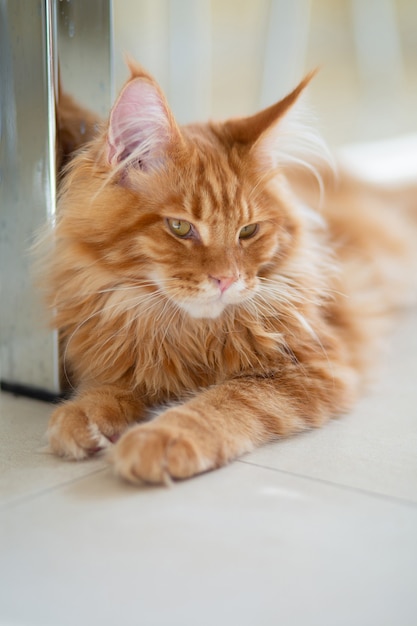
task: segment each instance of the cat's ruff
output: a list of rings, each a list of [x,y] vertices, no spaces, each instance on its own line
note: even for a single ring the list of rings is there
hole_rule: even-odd
[[[329,186],[321,212],[313,207],[318,193],[311,193],[313,174],[324,187],[329,156],[319,136],[300,119],[300,99],[310,76],[282,101],[250,117],[179,127],[157,82],[141,68],[131,63],[131,74],[101,131],[71,159],[62,179],[57,217],[45,259],[44,282],[55,328],[60,332],[63,371],[74,391],[72,399],[54,410],[48,431],[51,448],[59,456],[80,459],[111,445],[111,457],[116,473],[130,481],[166,482],[174,478],[185,478],[222,465],[266,441],[316,426],[350,409],[364,385],[391,310],[406,300],[413,289],[415,224],[411,196],[387,196],[372,187],[343,178]],[[86,113],[63,94],[65,109],[61,124],[72,123]],[[150,421],[153,406],[172,403]]]

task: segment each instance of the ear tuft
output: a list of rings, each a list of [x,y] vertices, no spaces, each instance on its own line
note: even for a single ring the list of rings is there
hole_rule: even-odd
[[[290,95],[281,102],[289,101],[282,114],[263,131],[252,147],[252,153],[258,160],[261,167],[270,169],[274,168],[301,167],[309,170],[316,175],[316,166],[325,166],[329,169],[333,169],[333,159],[327,146],[317,129],[317,121],[305,98],[304,88],[311,78],[307,77]]]
[[[129,64],[132,73],[132,77],[122,90],[111,112],[107,137],[108,153],[108,160],[111,165],[118,168],[134,167],[146,171],[157,169],[161,166],[166,158],[168,149],[174,140],[179,137],[179,132],[165,99],[158,86],[149,75],[144,72],[139,75],[140,70],[138,66]]]
[[[333,159],[324,141],[314,127],[312,116],[308,109],[303,101],[304,90],[317,72],[313,71],[305,77],[291,93],[275,104],[250,117],[226,122],[226,129],[232,140],[246,145],[250,154],[254,159],[261,171],[270,171],[276,169],[297,168],[301,167],[310,171],[317,179],[320,189],[322,189],[321,169],[333,169]]]

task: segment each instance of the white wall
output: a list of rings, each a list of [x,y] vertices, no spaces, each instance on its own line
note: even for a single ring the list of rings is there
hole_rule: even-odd
[[[115,44],[115,61],[116,83],[120,87],[127,75],[123,60],[123,52],[129,52],[157,77],[167,94],[174,112],[182,122],[210,117],[221,118],[254,112],[258,108],[280,97],[296,83],[303,73],[320,64],[321,70],[311,89],[311,99],[327,138],[333,144],[349,141],[389,136],[417,130],[417,2],[413,0],[119,0],[113,0]]]

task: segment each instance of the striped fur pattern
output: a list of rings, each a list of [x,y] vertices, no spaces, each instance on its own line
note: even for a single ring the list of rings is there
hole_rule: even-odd
[[[249,118],[179,128],[158,85],[144,70],[131,64],[131,75],[100,134],[74,157],[63,178],[57,221],[52,230],[44,274],[54,327],[60,330],[63,378],[73,389],[73,397],[55,410],[47,430],[52,451],[65,458],[82,459],[108,446],[116,473],[129,481],[167,482],[219,467],[267,441],[323,424],[326,420],[349,410],[360,393],[379,334],[375,329],[388,309],[399,302],[409,286],[397,287],[412,246],[402,225],[391,216],[389,229],[380,225],[375,241],[369,244],[373,217],[367,214],[367,238],[361,227],[364,212],[352,211],[344,193],[346,207],[334,191],[329,198],[343,208],[337,213],[315,211],[296,193],[286,174],[303,161],[299,148],[306,143],[308,154],[327,156],[315,134],[302,128],[292,153],[290,136],[297,135],[294,109],[310,77],[279,103]],[[316,163],[306,165],[322,180]],[[299,174],[295,186],[309,187]],[[357,271],[367,260],[366,272]]]

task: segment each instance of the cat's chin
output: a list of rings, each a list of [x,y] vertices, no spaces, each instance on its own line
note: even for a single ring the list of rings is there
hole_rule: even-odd
[[[226,304],[225,304],[219,300],[215,301],[209,302],[184,302],[180,303],[180,307],[191,317],[195,319],[216,319],[222,314],[226,307]]]
[[[256,288],[251,290],[245,289],[246,294],[241,291],[233,293],[232,287],[229,294],[229,290],[223,294],[214,298],[208,299],[201,298],[189,299],[181,301],[176,301],[176,304],[190,316],[195,319],[215,319],[221,316],[225,310],[250,300]]]

